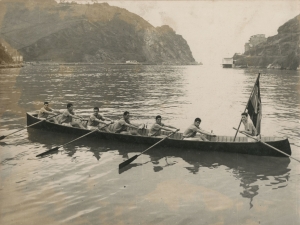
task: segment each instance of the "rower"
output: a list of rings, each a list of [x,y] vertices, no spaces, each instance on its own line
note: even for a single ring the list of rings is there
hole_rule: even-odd
[[[162,121],[162,117],[159,115],[156,116],[156,121],[152,126],[150,129],[148,136],[159,137],[166,137],[166,135],[161,135],[161,130],[164,130],[174,132],[172,129],[176,129],[178,131],[181,129],[178,129],[172,126],[164,124],[160,121]]]
[[[183,139],[185,140],[202,141],[210,141],[207,138],[202,135],[203,134],[210,135],[208,136],[216,137],[216,135],[203,130],[199,127],[201,122],[201,120],[200,118],[196,118],[194,121],[194,123],[187,128],[183,134]],[[197,138],[196,135],[198,132],[199,134],[199,136]]]
[[[99,129],[101,132],[101,130],[112,133],[111,132],[106,126],[114,122],[112,120],[102,116],[103,115],[99,114],[99,107],[94,107],[93,111],[95,112],[89,117],[88,124],[87,128],[90,130]],[[110,121],[108,122],[103,122],[105,121]]]
[[[254,137],[257,135],[257,131],[252,121],[248,116],[248,113],[245,112],[241,114],[241,120],[244,126],[244,131],[238,131],[241,133],[245,133]],[[256,140],[252,138],[247,137],[247,141],[250,142],[255,142]]]
[[[55,115],[61,112],[53,110],[50,106],[49,108],[49,102],[44,102],[44,106],[39,110],[38,117],[39,119],[46,120],[49,115]],[[58,120],[54,117],[53,117],[48,121],[55,122],[53,123],[58,124]]]
[[[130,115],[128,111],[125,111],[123,114],[123,118],[117,121],[108,127],[109,130],[113,133],[117,133],[131,135],[140,135],[136,132],[138,131],[133,131],[127,129],[129,128],[140,129],[144,128],[143,127],[136,125],[132,124],[129,119],[130,117]]]
[[[67,106],[67,110],[64,111],[58,119],[59,124],[65,124],[63,125],[70,124],[72,126],[77,127],[81,127],[79,128],[85,129],[84,125],[80,122],[73,119],[78,119],[82,120],[84,119],[80,116],[75,115],[75,113],[73,109],[73,105],[72,103],[68,103]]]

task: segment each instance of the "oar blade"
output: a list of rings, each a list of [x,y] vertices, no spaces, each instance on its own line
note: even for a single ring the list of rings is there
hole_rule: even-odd
[[[55,148],[49,150],[45,152],[41,153],[37,155],[36,156],[36,157],[40,157],[48,154],[55,151],[58,151],[59,147],[55,147]]]
[[[0,136],[0,140],[2,140],[7,136],[2,135],[4,136]]]
[[[119,165],[119,170],[123,168],[128,165],[136,159],[139,155],[136,155],[134,156],[129,159],[125,161],[120,164]]]

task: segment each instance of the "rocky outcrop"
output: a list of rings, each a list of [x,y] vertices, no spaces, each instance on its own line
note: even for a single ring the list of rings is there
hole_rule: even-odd
[[[242,55],[235,54],[234,58],[236,66],[243,66],[247,65],[262,68],[271,68],[286,69],[295,70],[299,67],[300,57],[300,14],[294,18],[290,20],[278,28],[278,34],[274,36],[268,37],[266,42],[259,44],[248,51],[247,51]]]
[[[25,61],[45,61],[68,62],[124,62],[127,60],[137,60],[138,62],[159,64],[163,63],[176,64],[194,64],[195,62],[189,47],[183,37],[177,34],[169,26],[164,26],[156,28],[139,16],[121,8],[109,6],[107,3],[83,4],[69,3],[59,4],[52,0],[45,0],[41,1],[33,0],[7,0],[0,3],[0,7],[1,37],[7,41],[10,45],[22,53]]]

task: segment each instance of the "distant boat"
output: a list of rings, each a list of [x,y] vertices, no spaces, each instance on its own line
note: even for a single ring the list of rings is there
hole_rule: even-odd
[[[234,62],[233,58],[223,58],[222,64],[223,68],[232,68],[234,66]]]
[[[126,60],[126,64],[130,64],[134,65],[137,64],[141,64],[135,60],[128,60],[127,62]]]

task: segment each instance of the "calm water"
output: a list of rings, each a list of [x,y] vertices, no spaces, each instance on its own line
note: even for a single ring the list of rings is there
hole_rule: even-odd
[[[288,158],[265,157],[167,148],[154,148],[138,158],[123,173],[119,174],[118,164],[150,146],[136,145],[86,138],[62,148],[60,152],[38,160],[35,155],[60,144],[65,143],[77,137],[66,134],[57,134],[30,129],[29,133],[25,130],[0,141],[1,150],[0,155],[1,168],[0,189],[0,224],[179,224],[290,224],[300,224],[300,212],[299,208],[300,163]],[[28,66],[21,69],[8,69],[0,70],[0,134],[4,135],[26,126],[25,112],[42,108],[44,100],[50,101],[51,106],[56,109],[64,109],[67,102],[73,102],[77,113],[86,117],[91,113],[94,106],[99,106],[104,115],[113,119],[119,119],[125,110],[130,111],[134,121],[152,124],[157,113],[162,115],[164,122],[184,130],[197,116],[202,118],[201,128],[222,135],[234,135],[233,126],[237,127],[258,72],[257,69],[239,70],[200,66],[86,66],[82,65],[66,66]],[[299,72],[291,71],[261,70],[261,94],[263,106],[262,134],[266,136],[287,136],[290,140],[293,156],[300,159],[299,125],[300,117],[300,92]]]

